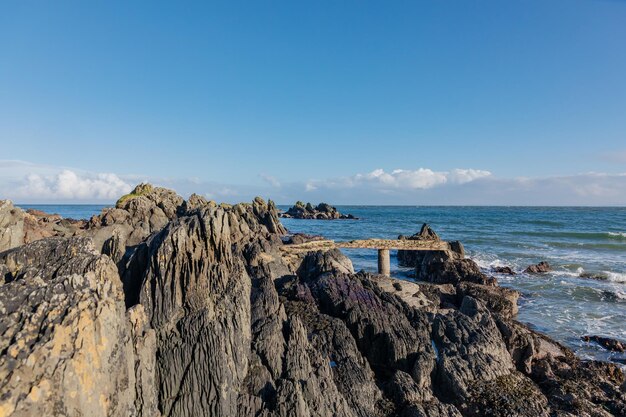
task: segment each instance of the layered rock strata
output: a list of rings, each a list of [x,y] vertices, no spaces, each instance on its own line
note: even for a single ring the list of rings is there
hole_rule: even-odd
[[[204,416],[222,416],[619,416],[626,415],[623,372],[613,364],[580,360],[570,350],[516,321],[517,295],[465,264],[460,254],[446,258],[434,256],[420,263],[430,278],[425,282],[409,282],[353,270],[350,260],[336,249],[283,258],[284,231],[273,203],[257,199],[250,204],[220,205],[199,198],[185,202],[173,194],[143,187],[88,223],[79,237],[51,237],[0,253],[0,312],[0,415]]]

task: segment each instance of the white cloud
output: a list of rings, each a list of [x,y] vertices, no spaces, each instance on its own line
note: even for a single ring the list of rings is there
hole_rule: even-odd
[[[460,184],[464,184],[478,179],[488,177],[492,175],[491,172],[485,170],[467,169],[456,169],[448,173],[448,180],[452,183]]]
[[[280,188],[281,184],[279,180],[272,176],[267,174],[259,174],[259,177],[265,181],[267,183],[273,187],[278,188]]]
[[[381,169],[377,169],[366,174],[357,174],[351,177],[337,179],[323,180],[312,180],[306,183],[305,190],[312,191],[322,187],[333,188],[346,188],[363,186],[367,186],[375,188],[379,190],[423,190],[445,185],[446,184],[464,184],[482,178],[491,176],[490,171],[471,169],[455,169],[451,171],[435,171],[425,168],[420,168],[415,170],[396,169],[389,173]]]
[[[348,177],[319,180],[313,180],[301,185],[300,192],[293,188],[289,194],[295,194],[292,200],[303,199],[314,201],[330,201],[336,204],[357,204],[484,205],[626,205],[626,174],[593,173],[584,173],[564,176],[503,178],[492,175],[489,171],[474,169],[455,169],[448,171],[438,171],[422,168],[414,170],[396,170],[389,172],[380,169],[364,174],[359,174]]]
[[[82,200],[96,199],[97,200],[114,200],[127,193],[132,189],[132,186],[123,180],[119,176],[110,173],[88,174],[83,173],[79,174],[71,170],[65,169],[54,175],[41,175],[36,173],[32,173],[27,175],[23,184],[18,189],[15,196],[27,198]]]
[[[420,168],[412,171],[410,170],[397,169],[388,174],[383,169],[377,169],[367,174],[357,174],[354,178],[356,183],[368,183],[383,187],[417,189],[426,189],[447,183],[447,173],[435,172],[429,169]]]
[[[257,194],[284,204],[291,204],[297,200],[307,200],[313,202],[326,201],[337,204],[482,205],[626,205],[626,174],[593,173],[548,177],[530,177],[504,178],[493,175],[488,171],[476,169],[454,169],[447,171],[436,171],[426,168],[386,171],[379,169],[367,173],[337,178],[319,179],[301,182],[286,182],[267,176],[265,184],[247,185],[205,180],[197,178],[157,178],[138,175],[101,174],[68,168],[34,164],[22,161],[0,161],[0,199],[9,198],[18,202],[72,202],[76,201],[111,202],[128,192],[134,184],[145,181],[175,190],[185,198],[192,193],[203,194],[212,199],[233,203],[252,200]]]

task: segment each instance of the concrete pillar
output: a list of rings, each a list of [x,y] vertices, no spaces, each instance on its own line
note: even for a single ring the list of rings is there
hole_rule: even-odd
[[[378,273],[385,276],[390,276],[390,254],[389,249],[378,249]]]

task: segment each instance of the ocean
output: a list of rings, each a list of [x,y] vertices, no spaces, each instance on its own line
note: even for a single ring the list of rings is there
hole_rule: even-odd
[[[521,291],[519,320],[567,345],[582,357],[626,362],[626,354],[611,353],[596,345],[583,342],[580,338],[585,335],[600,335],[626,340],[626,208],[552,207],[528,207],[338,206],[340,212],[356,215],[360,220],[337,220],[333,221],[281,219],[291,233],[317,234],[333,240],[347,240],[365,238],[396,238],[399,234],[410,235],[418,231],[423,223],[427,223],[445,240],[461,240],[469,257],[476,261],[484,271],[497,277],[501,285]],[[73,218],[87,218],[98,213],[105,206],[89,205],[23,205]],[[372,250],[343,250],[351,259],[356,270],[377,271],[377,253]],[[527,265],[547,260],[555,271],[542,275],[528,275],[521,272]],[[408,280],[410,269],[399,267],[392,251],[392,275]],[[493,274],[490,269],[495,266],[509,266],[519,273],[513,276]],[[286,210],[289,206],[279,206]]]

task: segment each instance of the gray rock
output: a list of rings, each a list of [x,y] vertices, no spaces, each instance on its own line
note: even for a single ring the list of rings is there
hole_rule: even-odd
[[[626,352],[626,342],[621,341],[613,338],[605,337],[594,335],[590,336],[583,336],[581,339],[586,342],[593,342],[598,344],[606,349],[610,351],[617,352]]]
[[[25,214],[21,209],[14,207],[10,200],[0,200],[0,252],[17,247],[23,244],[25,236],[24,223]]]
[[[482,303],[471,297],[465,296],[460,311],[454,311],[450,314],[438,314],[435,318],[433,325],[433,338],[438,351],[437,370],[438,388],[440,395],[444,398],[460,403],[468,400],[471,395],[470,388],[478,383],[493,380],[499,377],[510,374],[513,368],[510,356],[492,315]]]
[[[512,269],[511,267],[505,266],[497,266],[499,267],[494,267],[493,270],[496,273],[504,274],[509,275],[515,275],[515,273]]]
[[[139,309],[131,315],[135,318],[130,322],[126,316],[121,287],[115,266],[106,256],[99,255],[88,240],[52,238],[39,241],[4,253],[0,262],[8,270],[9,280],[0,287],[0,364],[0,409],[4,416],[56,415],[125,416],[131,415],[156,416],[156,392],[153,380],[154,339],[149,330],[142,328]],[[136,331],[130,325],[134,320]]]
[[[435,258],[450,259],[450,260],[461,259],[465,258],[465,252],[462,243],[457,241],[449,242],[450,249],[446,251],[421,251],[399,250],[397,255],[399,264],[403,266],[413,267],[418,269],[425,263],[431,262],[431,259]],[[428,224],[424,223],[419,232],[411,236],[398,236],[398,240],[425,240],[438,241],[442,240]]]
[[[542,261],[537,264],[528,266],[524,271],[526,273],[533,274],[537,274],[544,273],[552,271],[552,269],[548,262]]]
[[[469,296],[481,300],[487,307],[492,312],[500,314],[507,318],[512,318],[516,316],[518,312],[517,302],[519,297],[519,292],[514,290],[497,286],[490,286],[472,283],[473,282],[462,282],[457,285],[457,296],[462,301],[465,296]]]
[[[299,201],[295,205],[289,208],[287,212],[280,213],[280,217],[286,218],[305,219],[330,220],[345,219],[357,220],[357,218],[351,214],[341,214],[335,207],[325,203],[321,203],[314,207],[309,203],[305,204]]]
[[[219,205],[191,196],[187,203],[171,192],[143,185],[77,233],[96,237],[98,251],[87,237],[52,237],[0,253],[0,276],[4,278],[0,293],[0,410],[15,410],[14,415],[75,415],[260,416],[266,417],[303,416],[508,416],[625,415],[624,375],[616,365],[581,361],[563,346],[515,321],[517,293],[499,286],[464,255],[460,244],[447,251],[423,255],[416,269],[429,283],[404,282],[365,273],[354,273],[350,260],[337,250],[288,256],[281,249],[285,232],[273,203],[257,198],[251,204]],[[426,230],[425,237],[436,238]]]

